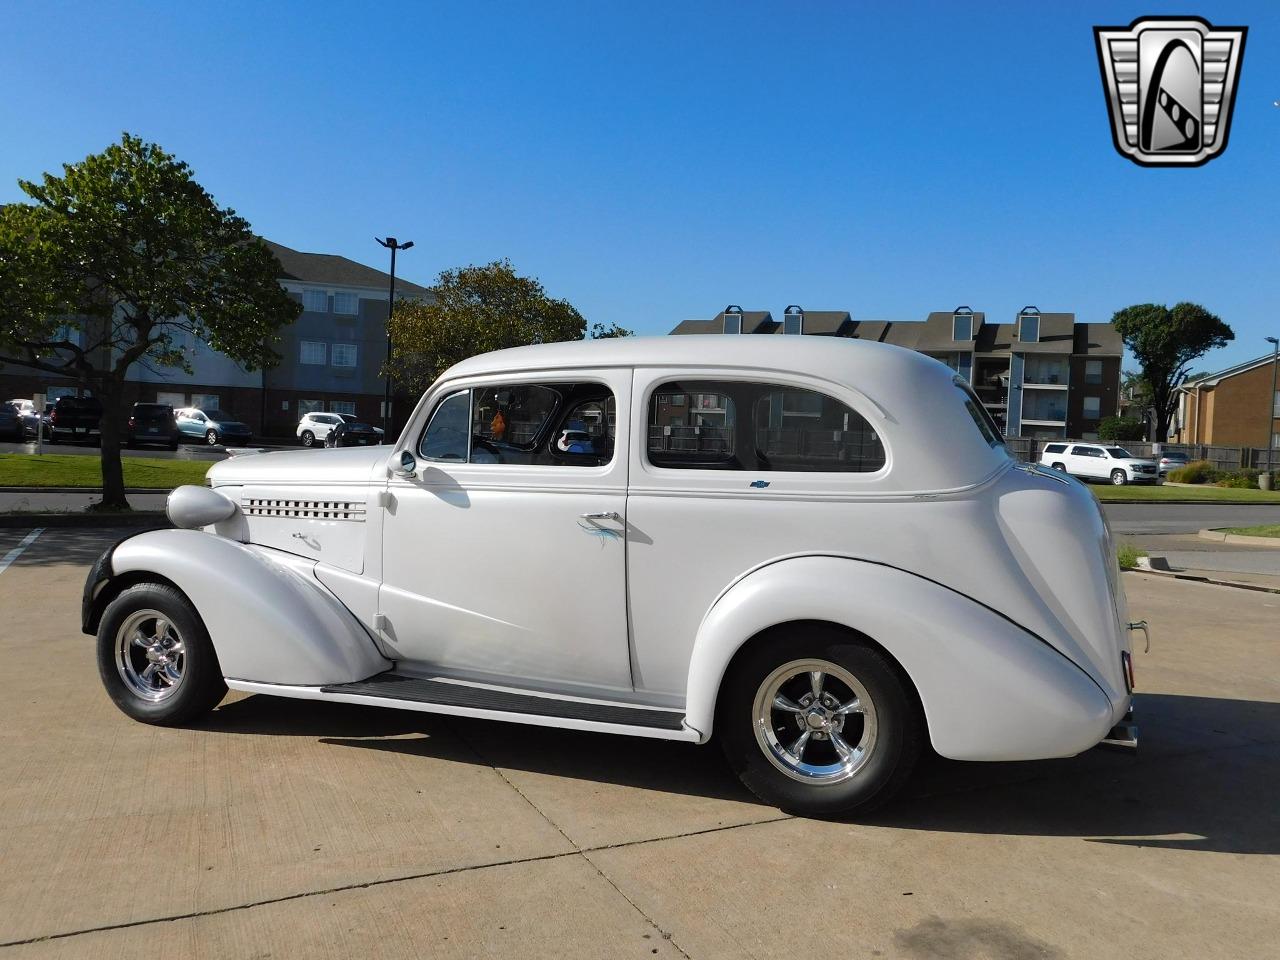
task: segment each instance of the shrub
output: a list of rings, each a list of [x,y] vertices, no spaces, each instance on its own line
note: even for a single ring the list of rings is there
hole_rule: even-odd
[[[1104,441],[1136,442],[1146,440],[1143,422],[1133,418],[1124,418],[1117,416],[1110,416],[1103,419],[1100,424],[1098,434],[1100,439]]]
[[[1140,549],[1128,544],[1122,544],[1118,547],[1117,556],[1119,566],[1121,570],[1132,570],[1137,568],[1137,559],[1148,555],[1146,551]]]
[[[1239,489],[1251,489],[1257,487],[1260,470],[1251,468],[1239,469],[1241,470],[1218,472],[1213,482],[1218,486]]]
[[[1211,483],[1215,477],[1217,472],[1209,461],[1201,460],[1189,463],[1184,467],[1171,470],[1168,474],[1168,479],[1173,482],[1179,483],[1198,484]]]

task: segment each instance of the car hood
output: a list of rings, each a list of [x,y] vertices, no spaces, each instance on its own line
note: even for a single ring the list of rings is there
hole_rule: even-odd
[[[214,486],[256,484],[367,483],[379,474],[385,479],[384,465],[388,458],[387,448],[374,446],[332,449],[323,451],[283,451],[238,456],[215,464],[208,473],[209,482]]]

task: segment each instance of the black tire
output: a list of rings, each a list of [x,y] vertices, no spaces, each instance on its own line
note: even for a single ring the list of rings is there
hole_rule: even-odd
[[[1113,485],[1121,486],[1128,483],[1128,479],[1124,470],[1116,469],[1110,473],[1110,480]]]
[[[1056,462],[1052,464],[1052,468],[1062,472],[1066,472],[1065,464],[1061,462]]]
[[[313,432],[308,429],[301,434],[301,441],[303,446],[309,448],[313,446],[315,442],[315,436]]]
[[[97,651],[100,676],[111,699],[126,715],[143,722],[160,725],[182,725],[210,711],[222,700],[227,691],[215,651],[200,617],[185,596],[171,586],[157,583],[140,583],[127,588],[108,605],[102,616],[97,637]],[[163,699],[150,700],[137,693],[126,679],[127,668],[118,661],[117,652],[122,643],[132,659],[134,674],[149,664],[150,652],[121,639],[121,631],[130,631],[131,622],[140,617],[145,626],[148,613],[159,613],[171,623],[165,635],[176,636],[184,648],[179,662],[180,679],[166,690],[162,683],[155,688],[163,694]]]
[[[822,624],[797,624],[776,630],[766,639],[760,639],[736,658],[724,677],[717,706],[716,733],[728,761],[747,788],[764,801],[802,816],[825,817],[867,812],[890,800],[908,780],[925,742],[925,726],[918,702],[894,663],[876,647],[840,629]],[[822,661],[846,672],[862,686],[873,707],[874,735],[863,761],[845,779],[822,782],[802,782],[776,765],[757,735],[757,699],[777,672],[803,661]],[[832,675],[825,687],[839,699],[842,680]],[[774,730],[788,729],[798,737],[799,728],[791,729],[789,714]],[[863,716],[855,732],[862,737],[868,718]],[[820,744],[836,762],[835,745]],[[840,732],[849,735],[850,726]]]
[[[216,445],[221,441],[217,430],[213,429],[209,429],[205,434],[205,441],[207,445],[212,446]]]

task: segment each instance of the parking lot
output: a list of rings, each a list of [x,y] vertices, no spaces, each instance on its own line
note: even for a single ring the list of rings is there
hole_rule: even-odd
[[[116,533],[50,529],[21,547],[31,530],[0,530],[0,699],[5,711],[0,731],[0,954],[16,957],[748,957],[1025,958],[1270,957],[1280,920],[1280,807],[1275,792],[1280,756],[1279,596],[1126,574],[1132,615],[1151,621],[1153,649],[1136,655],[1142,747],[1137,757],[1095,750],[1077,758],[1031,764],[962,765],[931,758],[896,805],[864,823],[799,821],[751,799],[711,748],[401,712],[234,695],[199,729],[161,729],[128,721],[106,698],[97,679],[92,641],[79,633],[79,597],[88,564]]]

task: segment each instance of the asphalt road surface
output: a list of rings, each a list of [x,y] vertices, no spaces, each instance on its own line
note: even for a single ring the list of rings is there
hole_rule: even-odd
[[[1194,533],[1204,528],[1250,526],[1268,524],[1280,524],[1280,504],[1241,505],[1213,504],[1118,503],[1113,502],[1102,505],[1115,534],[1161,534]]]
[[[961,764],[927,758],[900,800],[864,822],[798,820],[751,798],[711,747],[257,696],[230,695],[214,714],[190,728],[149,727],[120,715],[100,688],[92,640],[79,634],[79,598],[88,563],[118,532],[44,530],[0,530],[0,706],[0,958],[57,957],[475,957],[794,958],[798,954],[887,960],[1274,957],[1279,919],[1280,818],[1274,775],[1280,764],[1280,680],[1275,669],[1276,596],[1131,574],[1124,577],[1132,614],[1153,628],[1151,653],[1135,653],[1143,741],[1138,757],[1094,750],[1070,759],[1016,764]]]

